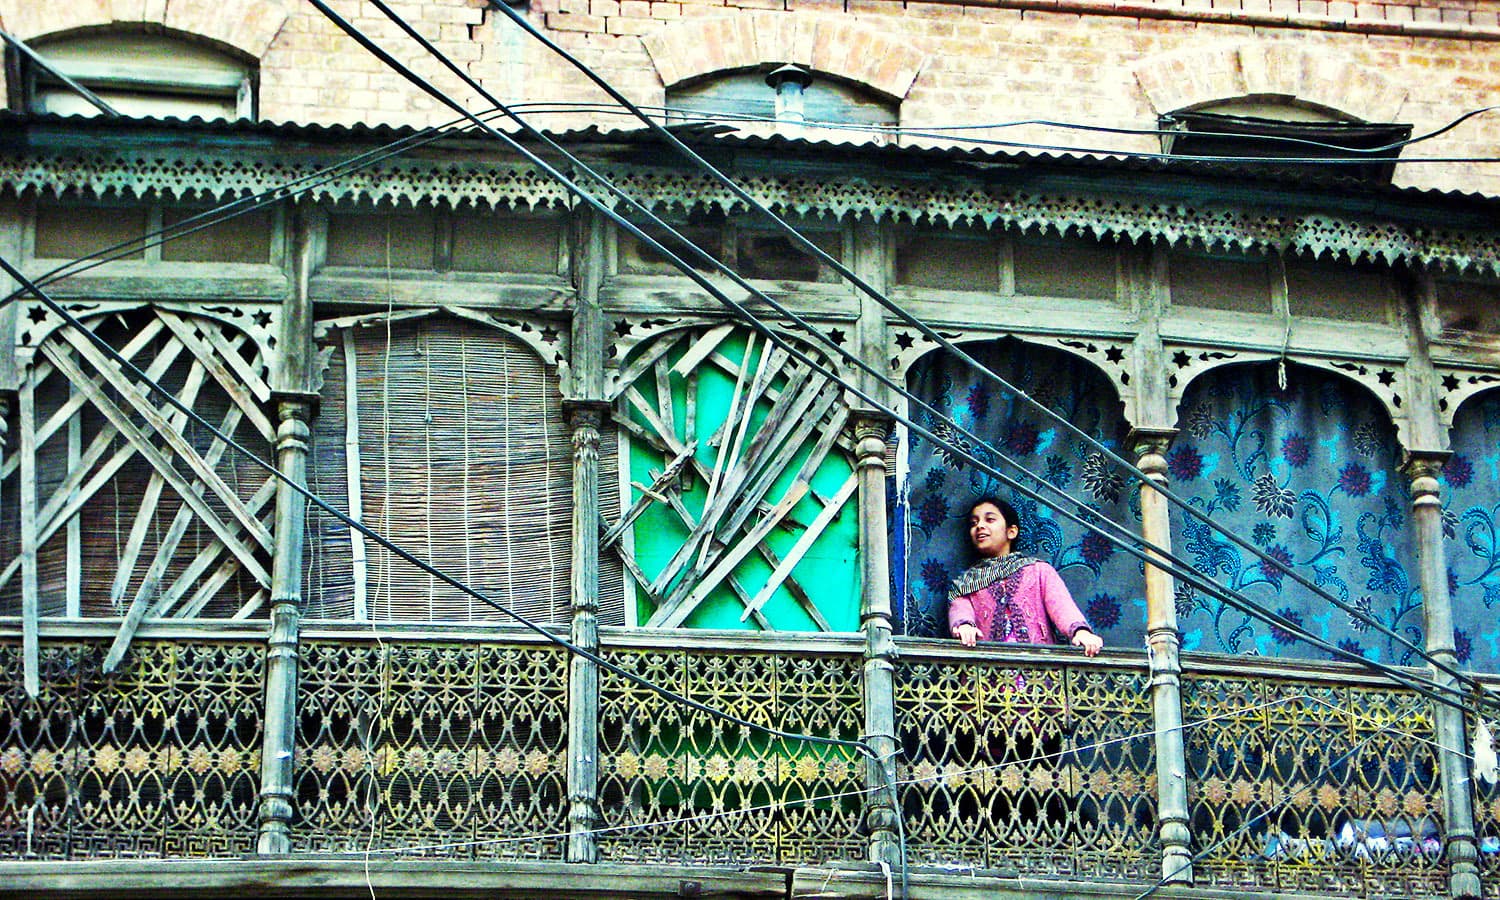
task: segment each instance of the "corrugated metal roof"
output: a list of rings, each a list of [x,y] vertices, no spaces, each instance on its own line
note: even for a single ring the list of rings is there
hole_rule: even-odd
[[[1087,172],[1096,175],[1125,174],[1223,179],[1258,188],[1307,189],[1350,197],[1500,208],[1500,196],[1467,191],[1375,184],[1340,175],[1326,166],[1302,166],[1277,159],[1254,163],[1071,151],[982,146],[919,146],[864,143],[777,135],[748,135],[721,125],[685,125],[672,128],[688,143],[730,150],[792,154],[806,160],[826,159],[833,153],[884,168],[923,170],[933,164],[954,164],[972,173],[983,167]],[[237,136],[319,143],[390,143],[428,130],[408,125],[275,122],[248,119],[230,120],[69,116],[0,110],[0,142],[6,129],[85,128],[102,131],[151,130],[185,135]],[[595,124],[580,128],[542,131],[558,143],[575,144],[658,146],[664,141],[647,128],[614,128]],[[454,125],[450,140],[460,142],[485,140]]]

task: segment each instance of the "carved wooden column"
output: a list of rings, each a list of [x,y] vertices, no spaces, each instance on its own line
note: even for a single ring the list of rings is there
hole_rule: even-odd
[[[1145,588],[1148,614],[1147,633],[1155,730],[1159,835],[1162,846],[1162,877],[1167,884],[1193,882],[1180,679],[1180,637],[1177,625],[1173,578],[1159,567],[1145,566]],[[1165,453],[1176,429],[1136,428],[1131,434],[1137,465],[1154,483],[1166,488],[1168,477]],[[1143,485],[1141,489],[1142,535],[1151,544],[1171,550],[1169,503],[1161,493]]]
[[[603,400],[576,400],[565,402],[572,432],[572,608],[571,639],[575,645],[595,653],[599,652],[598,601],[600,517],[598,479],[599,428],[608,407]],[[568,790],[569,820],[568,862],[593,863],[599,858],[595,832],[600,820],[597,803],[599,688],[598,664],[576,655],[571,658],[569,678]]]
[[[895,736],[894,667],[897,651],[892,636],[885,455],[891,419],[874,411],[856,411],[852,418],[857,453],[859,529],[859,550],[862,578],[861,624],[866,640],[863,665],[865,738],[883,763],[884,773],[872,762],[866,765],[867,806],[866,821],[870,836],[870,860],[896,868],[900,865],[900,850],[897,826],[898,806],[892,791],[898,745]]]
[[[1436,451],[1410,451],[1402,468],[1410,482],[1413,524],[1418,541],[1420,586],[1422,592],[1427,654],[1451,669],[1457,667],[1451,605],[1446,570],[1446,556],[1441,519],[1440,487],[1437,476],[1449,453]],[[1461,710],[1446,704],[1434,704],[1434,722],[1439,751],[1446,829],[1446,853],[1450,868],[1450,890],[1453,897],[1478,897],[1480,886],[1471,783],[1466,753],[1466,724]],[[1457,678],[1433,666],[1430,675],[1440,689],[1457,688]]]
[[[262,854],[286,854],[292,850],[291,824],[295,807],[294,756],[298,717],[297,706],[300,613],[303,601],[303,558],[307,502],[297,487],[306,487],[311,434],[310,423],[320,398],[312,390],[312,317],[309,287],[313,247],[311,231],[300,217],[293,223],[296,251],[292,263],[295,290],[282,306],[279,353],[274,363],[272,398],[278,418],[274,461],[282,478],[277,483],[270,599],[270,630],[267,640],[266,687],[257,850]]]
[[[290,826],[294,811],[293,756],[296,737],[299,627],[302,598],[302,555],[305,527],[306,499],[285,482],[278,483],[275,530],[276,542],[272,560],[271,623],[267,644],[265,724],[261,769],[258,852],[262,854],[286,854],[292,849]],[[283,476],[298,485],[306,485],[312,400],[283,394],[278,395],[277,467]]]
[[[564,406],[572,434],[572,480],[571,639],[575,645],[594,653],[599,653],[598,602],[600,535],[599,486],[599,429],[610,406],[604,399],[605,325],[599,293],[610,264],[609,224],[600,214],[582,209],[574,221],[571,273],[577,292],[571,319],[570,385]],[[597,664],[575,655],[570,660],[567,760],[569,836],[565,859],[572,863],[595,863],[599,856],[596,832],[601,820],[598,808],[599,673]]]

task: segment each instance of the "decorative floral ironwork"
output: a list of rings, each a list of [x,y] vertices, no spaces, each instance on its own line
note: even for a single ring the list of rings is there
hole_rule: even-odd
[[[400,642],[383,644],[315,642],[303,644],[296,775],[299,820],[293,824],[300,848],[325,852],[377,850],[470,858],[560,858],[566,826],[566,667],[564,653],[551,647]]]
[[[1435,751],[1428,703],[1412,692],[1249,676],[1188,675],[1183,682],[1185,737],[1189,775],[1189,808],[1196,842],[1206,850],[1195,869],[1199,884],[1324,894],[1382,897],[1446,896],[1446,865],[1442,857],[1443,806]]]
[[[599,790],[604,830],[598,837],[602,856],[611,861],[649,860],[682,862],[787,864],[865,858],[865,838],[857,832],[864,803],[864,765],[848,750],[768,739],[759,733],[675,704],[607,672],[601,674]],[[617,650],[607,654],[612,661],[641,676],[753,722],[785,730],[853,740],[860,735],[862,722],[858,657],[759,651],[728,652]]]
[[[1029,875],[1152,880],[1160,865],[1154,830],[1156,777],[1151,708],[1143,671],[1092,670],[1048,664],[1009,665],[1001,654],[981,650],[962,662],[923,660],[908,652],[897,668],[896,722],[903,749],[901,801],[906,820],[907,844],[913,863],[1013,870]]]
[[[0,642],[0,678],[6,686],[0,713],[0,858],[239,857],[254,850],[260,761],[263,647],[250,642],[136,642],[122,667],[109,677],[100,669],[108,643],[47,641],[40,650],[41,694],[29,700],[22,687],[20,644]]]

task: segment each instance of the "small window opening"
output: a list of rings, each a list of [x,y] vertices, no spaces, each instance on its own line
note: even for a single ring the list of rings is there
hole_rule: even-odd
[[[1183,157],[1227,157],[1265,159],[1329,159],[1326,165],[1297,164],[1293,171],[1306,173],[1309,169],[1375,183],[1389,183],[1402,147],[1398,145],[1411,136],[1411,124],[1365,123],[1293,104],[1235,101],[1189,111],[1181,111],[1160,116],[1163,153]],[[1368,164],[1345,163],[1340,160],[1369,160]]]
[[[114,31],[33,42],[29,47],[47,62],[46,68],[13,51],[10,56],[24,107],[33,112],[86,116],[102,115],[100,110],[53,74],[58,71],[87,88],[125,116],[226,119],[254,117],[256,71],[255,66],[198,43],[167,35]]]

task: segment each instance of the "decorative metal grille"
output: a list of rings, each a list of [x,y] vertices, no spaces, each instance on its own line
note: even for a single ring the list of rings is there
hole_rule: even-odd
[[[406,643],[358,644],[311,641],[303,643],[295,778],[299,819],[293,826],[298,849],[319,852],[380,851],[471,858],[561,858],[566,826],[567,659],[562,652],[549,647],[457,643]]]
[[[1442,805],[1436,750],[1425,736],[1433,734],[1428,703],[1416,694],[1393,689],[1313,683],[1263,677],[1193,676],[1184,678],[1183,695],[1189,782],[1189,808],[1198,852],[1204,853],[1195,870],[1198,883],[1313,893],[1387,897],[1445,896],[1447,866],[1442,857]]]
[[[906,821],[908,852],[913,863],[1019,871],[1031,875],[1152,881],[1159,873],[1159,849],[1155,838],[1156,786],[1151,702],[1144,671],[1109,669],[1079,670],[1052,663],[1011,663],[981,649],[970,659],[925,660],[907,650],[897,668],[896,722],[903,753],[901,801]]]
[[[105,677],[100,669],[108,643],[48,641],[40,650],[41,694],[29,700],[22,688],[21,645],[10,641],[0,643],[0,677],[5,687],[0,713],[0,858],[235,857],[254,851],[261,740],[263,651],[261,644],[217,642],[137,642],[119,670]]]
[[[776,740],[666,700],[605,671],[601,675],[599,791],[604,830],[599,836],[601,856],[612,861],[790,864],[866,857],[865,838],[858,832],[863,805],[863,765],[850,751]],[[793,655],[784,651],[619,650],[608,653],[610,660],[641,676],[753,722],[785,730],[851,740],[860,736],[862,721],[859,657]]]

